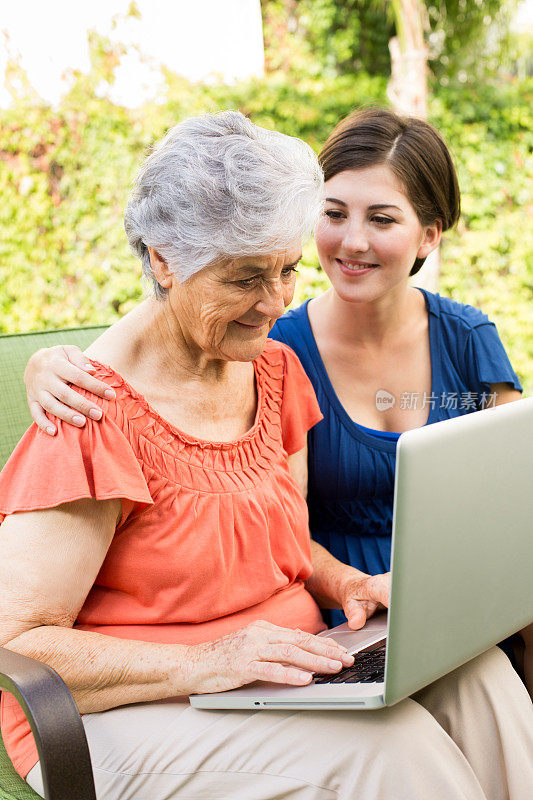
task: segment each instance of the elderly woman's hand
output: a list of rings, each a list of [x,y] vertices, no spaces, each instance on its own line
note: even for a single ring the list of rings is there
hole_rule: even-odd
[[[391,572],[387,573],[361,577],[357,575],[345,581],[342,591],[342,608],[347,618],[349,627],[355,630],[362,628],[370,616],[380,609],[387,608],[389,604],[390,582]]]
[[[257,621],[214,642],[203,643],[190,649],[194,655],[190,666],[194,673],[194,682],[198,687],[195,693],[208,693],[229,690],[259,680],[300,686],[310,683],[313,673],[334,673],[347,666],[352,666],[354,659],[343,647],[330,638],[316,636],[297,629],[293,630],[280,627],[265,621]]]
[[[96,379],[89,374],[94,368],[88,359],[77,346],[63,345],[37,351],[29,360],[24,375],[29,407],[33,420],[43,431],[51,435],[56,434],[56,428],[46,415],[46,411],[64,421],[82,428],[88,416],[96,421],[102,417],[102,410],[88,399],[69,387],[69,383],[89,391],[98,396],[113,399],[116,393],[107,384]]]

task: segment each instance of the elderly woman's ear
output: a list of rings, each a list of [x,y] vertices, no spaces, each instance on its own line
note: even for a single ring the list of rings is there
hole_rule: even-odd
[[[157,251],[154,247],[148,247],[150,259],[150,265],[153,273],[157,281],[162,288],[169,289],[171,286],[174,275],[168,266],[167,263]]]

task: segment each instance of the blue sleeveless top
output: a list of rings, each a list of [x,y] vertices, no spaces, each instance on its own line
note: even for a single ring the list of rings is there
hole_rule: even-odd
[[[308,503],[312,536],[338,559],[370,574],[384,573],[390,569],[393,494],[396,446],[399,434],[374,431],[357,424],[342,406],[331,384],[311,329],[307,309],[308,301],[278,319],[270,335],[290,346],[297,354],[314,388],[324,419],[312,428],[308,435],[309,457]],[[490,384],[504,382],[521,391],[521,386],[506,354],[494,324],[480,310],[422,290],[428,312],[432,387],[427,397],[401,396],[396,402],[423,402],[428,409],[428,424],[478,410],[486,402]],[[331,624],[339,624],[346,619],[341,611],[331,611]]]

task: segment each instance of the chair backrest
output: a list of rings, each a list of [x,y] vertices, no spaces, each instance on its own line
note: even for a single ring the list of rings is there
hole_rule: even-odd
[[[90,327],[61,329],[17,334],[0,335],[0,469],[3,467],[21,436],[32,422],[27,403],[23,377],[26,364],[30,356],[40,348],[66,344],[74,344],[85,350],[108,326],[92,326]]]

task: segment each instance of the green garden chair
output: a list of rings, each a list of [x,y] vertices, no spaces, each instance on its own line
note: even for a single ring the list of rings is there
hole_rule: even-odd
[[[90,758],[83,726],[75,704],[64,682],[51,668],[39,662],[0,647],[0,690],[10,692],[18,701],[29,720],[38,750],[43,776],[45,800],[96,800]],[[0,336],[0,468],[2,468],[19,439],[31,422],[23,381],[23,372],[28,359],[37,349],[66,343],[79,345],[83,350],[104,330],[105,326],[89,327]],[[16,773],[7,754],[0,734],[0,800],[35,800],[39,797]]]

